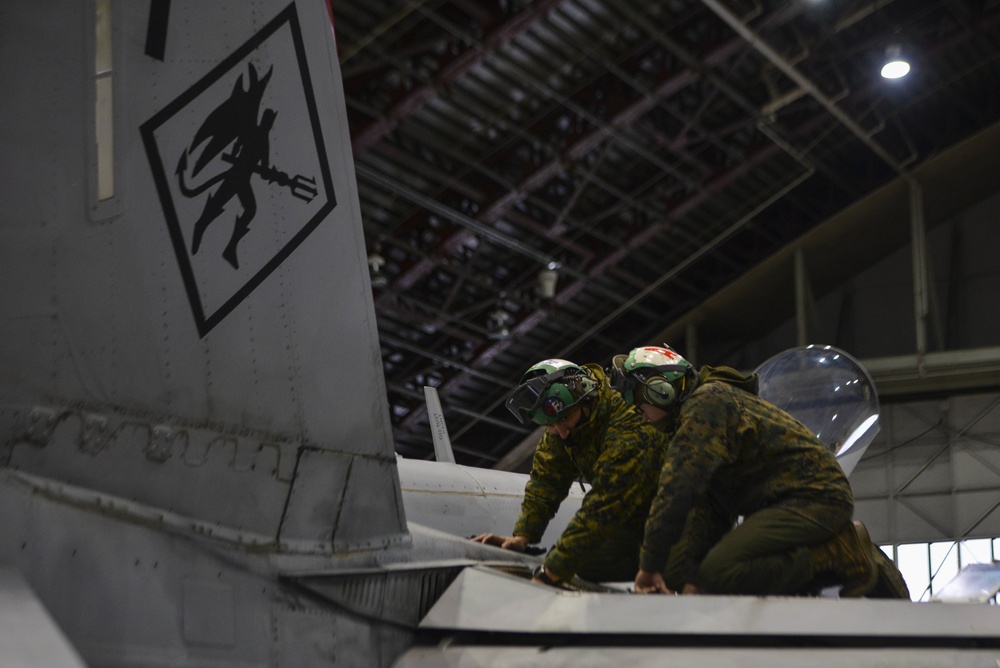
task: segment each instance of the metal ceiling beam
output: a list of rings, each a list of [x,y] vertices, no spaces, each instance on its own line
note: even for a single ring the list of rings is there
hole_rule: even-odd
[[[844,209],[790,243],[688,312],[678,317],[655,337],[660,340],[678,340],[689,323],[698,325],[701,341],[716,343],[731,338],[727,332],[726,321],[739,321],[745,337],[751,339],[762,336],[768,329],[791,315],[792,298],[784,301],[783,288],[791,285],[788,268],[798,247],[805,250],[814,274],[814,290],[820,298],[849,276],[868,267],[880,258],[903,246],[909,239],[907,206],[909,190],[901,180],[894,180]],[[1000,123],[925,161],[915,171],[915,175],[924,183],[929,206],[926,223],[932,227],[959,213],[966,207],[995,192],[1000,173]],[[877,224],[878,236],[871,232]]]
[[[593,125],[597,129],[587,135],[590,141],[602,142],[609,136],[644,158],[664,172],[668,173],[691,189],[697,191],[700,187],[700,183],[691,179],[683,172],[674,166],[662,160],[644,146],[619,133],[620,129],[627,129],[633,123],[622,118],[617,122],[606,123],[602,118],[597,117],[565,95],[553,89],[543,80],[522,68],[521,73],[523,78],[535,88]],[[506,195],[498,199],[496,204],[486,209],[480,217],[485,223],[495,223],[512,207],[525,199],[527,195],[540,189],[565,171],[565,164],[574,162],[574,158],[570,156],[565,160],[557,158],[524,179]],[[448,29],[453,31],[456,37],[471,39],[461,28],[449,25]],[[586,146],[584,155],[590,153],[595,147]],[[502,53],[497,52],[497,57],[503,57]]]
[[[378,26],[362,39],[353,44],[345,45],[341,57],[342,64],[346,63],[365,48],[369,44],[404,19],[411,13],[419,8],[426,0],[411,0],[404,7],[381,22]]]
[[[842,110],[811,81],[783,56],[770,47],[764,40],[717,0],[701,0],[701,2],[719,17],[744,40],[818,102],[836,119],[898,174],[909,182],[913,179],[907,170],[846,113]]]
[[[708,252],[712,250],[749,222],[762,210],[813,174],[811,169],[789,184],[785,188],[759,207],[729,227],[682,263],[674,267],[635,296],[632,301],[640,300]],[[607,324],[618,317],[630,307],[631,303],[625,303],[583,334],[553,356],[560,357],[565,355]],[[522,442],[496,465],[498,469],[502,461],[504,470],[515,470],[533,451],[526,446],[526,440]]]
[[[636,302],[645,297],[664,283],[710,252],[742,228],[761,212],[795,188],[815,173],[811,169],[804,172],[753,210],[732,224],[695,252],[691,254],[682,262],[672,267],[657,280],[638,293],[631,301]],[[570,351],[630,308],[633,303],[626,303],[614,310],[581,336],[563,348],[563,353]]]
[[[699,90],[691,91],[685,91],[685,93],[691,92],[705,96],[705,91],[703,86],[698,86]],[[507,220],[511,220],[513,215],[515,211],[513,208],[508,208],[507,213],[505,217]],[[785,171],[784,175],[781,175],[781,170],[779,170],[779,183],[784,180],[784,178],[788,176],[787,171],[787,167],[783,170]],[[847,132],[839,131],[838,129],[837,136],[843,139],[847,137]],[[865,162],[867,164],[876,165],[875,161],[869,157]],[[720,24],[716,24],[716,32],[715,37],[719,37],[717,33],[721,30],[718,26]],[[528,181],[523,181],[521,185],[528,184],[534,185],[534,182]],[[562,331],[561,335],[560,340],[566,339],[566,333]],[[890,140],[882,139],[883,143],[887,146],[891,146],[891,144],[887,143]],[[744,143],[745,135],[741,135],[738,139]],[[855,142],[849,140],[844,143],[851,145],[855,144]],[[546,175],[542,173],[538,173],[540,178],[544,179]],[[828,122],[831,122],[829,116],[823,114],[823,117],[827,119]],[[882,167],[878,167],[877,170],[879,173],[883,173]],[[440,246],[436,249],[438,253],[445,246]],[[489,248],[493,244],[486,245],[484,244],[483,248]],[[502,253],[498,256],[493,257],[503,257],[506,253]],[[877,137],[879,135],[873,135],[869,132],[869,136]],[[878,4],[888,4],[886,1],[881,3],[875,3]],[[544,180],[539,187],[544,187]],[[811,106],[808,102],[805,106],[807,107]],[[532,193],[528,192],[525,196],[526,197]],[[786,162],[782,159],[782,165]],[[432,341],[434,339],[429,338],[428,341]],[[499,448],[493,448],[497,451],[499,451]],[[431,252],[435,252],[435,249],[432,249]],[[516,188],[512,188],[512,190],[516,191]],[[474,369],[470,365],[469,369]],[[701,216],[696,217],[700,220]],[[537,334],[534,338],[538,339]],[[505,187],[503,184],[499,187]],[[422,282],[417,285],[423,285]],[[475,365],[475,362],[470,363]],[[824,187],[827,185],[823,183]],[[508,441],[501,441],[505,443]],[[800,4],[799,2],[794,4]],[[713,20],[712,23],[716,23]],[[857,92],[856,88],[854,92]],[[734,111],[731,108],[730,111]],[[736,146],[736,143],[732,144]],[[406,207],[400,207],[401,209]],[[509,359],[508,357],[503,359]],[[642,287],[641,285],[637,287]],[[701,155],[704,157],[704,154]],[[727,107],[730,105],[726,105]],[[551,188],[551,184],[549,187]],[[364,116],[361,117],[364,118]],[[524,201],[523,200],[518,201]],[[453,120],[455,119],[450,119]],[[519,200],[514,200],[517,201]]]
[[[551,256],[540,252],[533,247],[498,231],[482,222],[465,215],[389,178],[368,166],[359,163],[355,165],[357,174],[366,180],[394,193],[467,229],[472,233],[480,235],[519,254],[545,265],[556,260]]]
[[[817,86],[784,57],[773,49],[741,20],[717,0],[701,0],[703,4],[711,10],[757,51],[817,101],[832,116],[846,128],[897,174],[909,186],[913,267],[914,312],[918,361],[927,354],[927,321],[930,316],[928,289],[929,285],[925,239],[923,191],[919,182],[908,170],[832,100],[822,93]]]
[[[451,235],[437,247],[437,255],[443,256],[454,251],[480,234],[507,248],[538,262],[543,267],[553,263],[560,264],[554,256],[548,255],[504,233],[498,231],[435,200],[390,179],[372,168],[356,163],[356,172],[365,180],[380,186],[465,228]],[[387,291],[376,299],[376,308],[383,308],[394,294],[409,289],[440,264],[429,255],[420,258],[416,263],[394,280],[391,291]],[[613,299],[620,300],[622,296],[603,286],[591,284],[592,289]],[[594,272],[585,273],[564,265],[562,271],[584,281]]]
[[[529,28],[566,0],[537,0],[526,9],[503,23],[482,41],[484,48],[477,45],[460,53],[454,58],[443,64],[434,77],[432,81],[418,87],[394,104],[384,113],[382,118],[373,122],[352,137],[353,155],[357,157],[365,153],[382,139],[401,122],[434,99],[445,89],[484,60],[487,55]]]
[[[478,419],[509,431],[523,433],[525,428],[512,420],[508,421],[497,419],[479,412],[452,405],[443,405],[444,412],[451,412]],[[391,384],[388,389],[401,395],[420,400],[423,406],[424,396],[422,392],[418,392],[398,384]],[[496,457],[479,451],[464,450],[456,447],[456,450],[476,455],[487,459],[496,460]]]
[[[387,303],[381,309],[379,314],[395,315],[408,324],[431,328],[435,332],[439,332],[458,340],[470,342],[474,344],[479,342],[490,334],[487,329],[459,316],[453,316],[422,300],[417,299],[411,296],[404,297],[400,296],[397,302]],[[457,323],[457,327],[449,323]],[[427,312],[422,313],[417,308]]]
[[[485,192],[451,174],[428,164],[424,161],[389,144],[384,144],[379,147],[379,153],[426,176],[430,175],[436,179],[442,190],[451,190],[471,200],[480,201],[485,198]],[[593,251],[571,241],[559,239],[560,231],[542,226],[532,218],[515,211],[508,216],[508,220],[528,229],[534,234],[555,240],[559,243],[561,249],[565,249],[580,257],[583,262],[588,262],[595,256]],[[461,160],[461,156],[453,155],[456,160]]]
[[[929,313],[927,266],[923,206],[923,196],[921,186],[908,170],[852,118],[823,93],[815,84],[784,57],[776,52],[752,30],[717,0],[700,0],[757,51],[817,101],[832,116],[845,127],[896,173],[909,186],[914,279],[913,284],[915,308],[914,312],[918,358],[922,358],[927,350],[926,340],[927,336],[926,330]]]
[[[556,158],[541,166],[519,184],[517,188],[498,198],[477,217],[481,223],[490,224],[505,216],[512,208],[528,194],[537,190],[565,169],[564,164],[578,161],[602,145],[606,138],[609,127],[627,127],[647,113],[661,101],[670,97],[697,80],[698,74],[688,68],[659,83],[647,96],[641,97],[615,114],[605,126],[586,134]],[[705,65],[709,67],[722,63],[737,53],[744,45],[744,40],[736,38],[717,48],[705,56]],[[434,267],[432,262],[417,262],[396,280],[404,288],[411,286]],[[775,16],[771,23],[774,28],[792,20],[801,11],[796,5]],[[466,242],[471,233],[463,229],[440,246],[445,252]]]
[[[928,352],[922,356],[917,354],[869,359],[862,362],[875,384],[881,398],[891,398],[918,394],[948,394],[958,391],[981,390],[1000,387],[1000,347],[932,352]]]
[[[692,201],[676,208],[666,220],[651,226],[632,239],[607,260],[591,268],[587,275],[594,279],[622,261],[635,248],[652,236],[663,231],[670,222],[695,206]],[[495,343],[480,354],[472,364],[473,368],[483,368],[511,346],[517,338],[532,330],[548,316],[547,310],[539,309],[529,315],[517,324],[508,339]],[[713,187],[718,187],[757,167],[760,163],[780,150],[776,145],[769,145],[742,164],[719,178]],[[585,287],[584,281],[578,280],[556,295],[557,303],[562,304],[568,302]],[[446,396],[466,382],[465,373],[459,373],[438,388],[439,394]],[[575,346],[592,336],[598,328],[591,328],[575,340],[571,346],[565,346],[557,355],[565,355]],[[745,217],[702,250],[712,248],[723,238],[727,237],[747,221]],[[627,302],[629,307],[649,294],[652,290],[648,287]],[[620,308],[614,311],[612,318],[604,318],[601,322],[602,327],[625,310]],[[496,402],[487,408],[486,412],[493,410],[500,402]],[[658,287],[667,279],[661,278],[653,287]],[[700,193],[691,200],[698,200],[705,195]],[[703,256],[701,252],[692,254],[691,258]],[[674,270],[664,276],[671,277],[678,272]]]
[[[702,202],[706,192],[717,192],[780,150],[788,152],[801,163],[809,167],[809,163],[797,152],[783,142],[775,141],[775,145],[760,151],[741,165],[705,187],[700,193],[683,204],[673,209],[669,218],[649,227],[616,252],[608,255],[604,260],[587,273],[592,277],[599,276],[625,259],[633,249],[645,241],[662,232],[671,221],[683,216]],[[676,270],[663,275],[658,281],[641,292],[581,336],[563,350],[563,354],[594,334],[600,329],[672,277],[677,274]],[[510,346],[513,341],[505,340],[492,345],[477,358],[473,364],[481,367],[487,365]],[[530,331],[547,317],[547,311],[540,310],[533,313],[519,323],[512,338]],[[714,248],[750,220],[745,218],[711,241],[689,260],[702,257],[707,250]],[[448,395],[465,382],[464,374],[458,374],[440,387],[441,394]],[[805,174],[796,178],[786,189],[794,188],[812,173],[812,167]],[[572,296],[565,292],[559,295],[565,299]],[[682,266],[689,266],[687,261]]]

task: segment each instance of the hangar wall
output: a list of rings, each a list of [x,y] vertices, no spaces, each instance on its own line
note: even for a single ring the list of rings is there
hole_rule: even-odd
[[[880,418],[881,432],[851,476],[856,501],[856,516],[864,521],[877,542],[894,544],[1000,536],[1000,393],[987,393],[884,405]]]
[[[927,235],[928,265],[931,288],[931,315],[928,326],[929,350],[956,350],[1000,346],[1000,310],[997,306],[997,296],[1000,292],[1000,193],[996,193],[930,230]],[[862,360],[914,353],[916,349],[914,310],[912,247],[908,243],[813,302],[815,317],[810,317],[810,339],[839,346]],[[781,350],[796,342],[796,318],[790,318],[765,336],[749,345],[763,352]],[[873,237],[880,233],[876,227],[870,231]],[[865,243],[851,239],[852,244]],[[810,259],[806,257],[807,274]]]
[[[925,382],[919,388],[884,384],[877,373],[872,373],[882,401],[881,431],[852,476],[859,518],[866,522],[875,540],[882,545],[1000,537],[1000,387],[988,382],[956,389],[953,384]],[[1000,356],[1000,216],[1000,193],[992,195],[927,232],[932,311],[928,323],[928,353],[948,352],[966,358],[976,351],[985,357]],[[912,251],[909,243],[812,303],[810,342],[834,344],[855,356],[871,369],[892,356],[914,355],[916,348]],[[719,363],[732,363],[796,345],[797,321],[794,317]]]

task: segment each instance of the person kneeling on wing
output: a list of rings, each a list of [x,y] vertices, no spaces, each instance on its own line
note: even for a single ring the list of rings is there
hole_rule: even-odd
[[[640,593],[663,592],[771,595],[817,594],[824,587],[840,585],[842,598],[870,595],[878,582],[885,597],[910,598],[895,566],[873,545],[862,522],[852,520],[854,503],[850,484],[831,451],[808,428],[786,412],[758,397],[756,375],[746,376],[731,368],[703,366],[697,369],[668,346],[637,348],[612,360],[612,385],[656,427],[670,437],[655,497],[645,527],[635,588]]]
[[[545,432],[537,445],[518,520],[510,537],[489,533],[474,537],[474,541],[520,551],[539,540],[575,480],[581,479],[591,485],[579,508],[535,574],[535,580],[547,584],[562,584],[576,576],[593,581],[631,581],[639,564],[638,557],[649,507],[656,490],[666,439],[610,387],[604,370],[597,364],[577,365],[565,360],[547,359],[529,368],[507,400],[506,405],[520,423],[545,426]]]

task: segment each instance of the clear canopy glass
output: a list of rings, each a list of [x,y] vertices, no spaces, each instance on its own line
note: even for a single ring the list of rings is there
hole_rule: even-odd
[[[874,384],[864,367],[850,355],[832,346],[813,345],[785,351],[767,360],[756,369],[759,379],[761,397],[791,414],[808,427],[835,453],[845,473],[850,474],[878,431],[879,402]]]

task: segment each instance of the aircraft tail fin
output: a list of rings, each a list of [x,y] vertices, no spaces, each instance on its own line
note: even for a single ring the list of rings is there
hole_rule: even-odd
[[[33,103],[5,105],[2,197],[6,212],[0,223],[0,369],[0,463],[30,476],[89,491],[156,508],[215,532],[273,544],[277,550],[356,551],[408,540],[399,488],[339,64],[326,3],[270,3],[260,13],[212,9],[226,18],[228,39],[220,40],[202,5],[172,6],[161,59],[142,50],[151,18],[147,4],[115,3],[104,15],[91,4],[60,2],[30,9],[17,3],[2,6],[0,22],[38,33],[0,42],[4,62],[34,63],[31,68],[4,67],[0,79],[10,98]],[[95,76],[104,46],[114,55],[110,65]],[[76,134],[89,127],[90,148]]]

